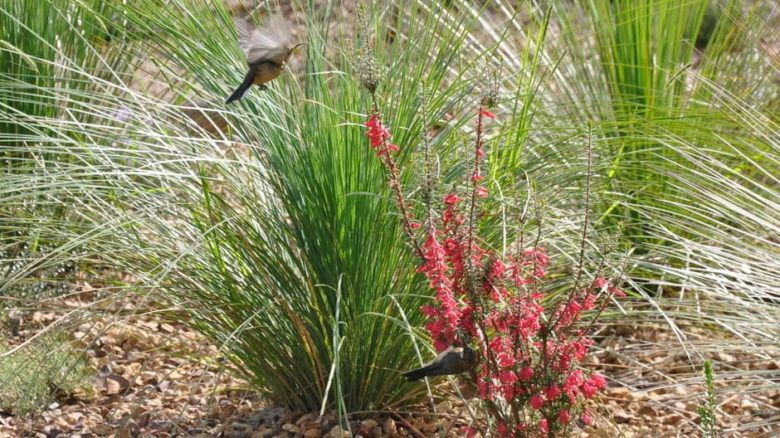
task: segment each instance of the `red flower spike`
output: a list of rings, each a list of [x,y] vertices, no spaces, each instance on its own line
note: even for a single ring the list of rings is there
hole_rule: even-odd
[[[510,352],[502,351],[496,354],[496,360],[499,367],[504,368],[510,368],[514,366],[516,362],[514,357]]]
[[[448,194],[448,195],[444,197],[444,203],[451,206],[456,204],[461,200],[457,195],[453,194]]]
[[[563,390],[568,397],[571,403],[575,403],[577,395],[579,395],[580,391],[580,387],[584,381],[581,370],[574,370],[566,379],[563,386]]]
[[[496,115],[483,107],[480,107],[479,113],[480,111],[480,113],[483,117],[491,119],[495,119],[496,117]]]
[[[615,296],[622,298],[626,297],[626,293],[620,289],[616,287],[612,286],[611,285],[608,289],[609,292]]]
[[[604,389],[607,387],[607,382],[603,375],[602,375],[598,373],[594,373],[590,375],[590,380],[594,386],[598,388],[599,390]]]
[[[390,152],[396,152],[399,150],[398,146],[391,143],[387,143],[391,136],[389,130],[385,127],[383,125],[378,114],[371,114],[365,124],[368,129],[367,135],[369,139],[372,149],[377,150],[377,156],[380,156]]]
[[[580,388],[584,398],[586,399],[590,399],[598,392],[598,388],[597,388],[588,380],[588,381],[584,382]]]
[[[503,384],[506,385],[512,385],[517,381],[517,377],[514,372],[505,370],[505,371],[500,372],[498,376],[498,380]]]
[[[589,426],[591,425],[593,421],[591,415],[586,411],[580,418],[583,424],[587,425],[585,426]]]

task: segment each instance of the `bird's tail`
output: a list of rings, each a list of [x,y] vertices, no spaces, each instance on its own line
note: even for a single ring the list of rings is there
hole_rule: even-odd
[[[431,364],[427,366],[408,371],[402,374],[406,379],[410,381],[414,381],[419,380],[427,376],[429,372],[432,368]]]
[[[226,104],[229,104],[234,101],[239,100],[244,97],[246,93],[252,85],[254,80],[255,73],[250,70],[245,77],[243,81],[239,87],[232,93],[226,101]]]

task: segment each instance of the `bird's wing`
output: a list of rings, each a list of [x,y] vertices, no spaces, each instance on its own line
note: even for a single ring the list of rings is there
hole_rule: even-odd
[[[442,367],[446,363],[457,359],[459,355],[457,351],[451,347],[446,350],[442,351],[428,364],[437,367]]]
[[[268,19],[266,26],[260,27],[256,27],[248,20],[244,18],[235,18],[234,20],[238,33],[238,41],[239,45],[247,57],[249,64],[255,63],[259,61],[270,60],[280,63],[286,56],[292,40],[292,35],[289,24],[284,18],[279,15],[275,15]]]

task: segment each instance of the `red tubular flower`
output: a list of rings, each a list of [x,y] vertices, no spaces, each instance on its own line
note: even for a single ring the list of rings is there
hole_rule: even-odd
[[[547,419],[541,419],[538,424],[539,430],[544,433],[548,433],[549,430],[548,421]]]
[[[382,123],[379,114],[375,113],[370,115],[368,120],[364,123],[368,130],[367,135],[370,141],[372,149],[376,150],[377,156],[380,156],[387,153],[400,151],[397,145],[386,142],[390,139],[391,135],[389,131]]]
[[[567,410],[563,410],[559,412],[558,417],[558,422],[561,424],[567,424],[569,423],[571,419],[571,415],[569,411]]]
[[[503,277],[506,270],[506,266],[501,260],[495,259],[490,266],[490,271],[488,275],[492,278],[499,278]]]
[[[479,111],[482,116],[486,118],[495,119],[496,117],[496,115],[485,108],[484,107],[480,107]]]
[[[596,387],[592,385],[590,381],[585,381],[580,388],[584,398],[589,399],[590,399],[599,391]]]
[[[512,385],[517,381],[517,377],[513,371],[505,370],[501,372],[500,372],[498,376],[498,380],[504,385]]]
[[[498,366],[502,368],[510,368],[514,366],[516,362],[514,356],[510,353],[506,351],[501,351],[495,355]]]
[[[593,344],[593,341],[587,338],[582,337],[577,341],[571,343],[571,347],[574,356],[577,361],[580,361],[584,359],[590,346]]]
[[[583,301],[583,309],[586,310],[590,310],[596,307],[595,306],[595,305],[597,297],[596,295],[589,293],[587,293],[584,298]]]
[[[563,390],[568,397],[571,403],[576,403],[576,398],[580,391],[580,387],[584,381],[581,370],[574,370],[571,375],[569,375],[565,381],[563,386]]]
[[[572,299],[565,303],[561,304],[554,319],[557,320],[555,330],[559,331],[570,326],[579,316],[583,308],[576,299]]]
[[[371,145],[374,148],[381,146],[382,142],[390,138],[390,133],[382,124],[379,115],[375,113],[370,115],[368,120],[364,123],[368,130],[367,135],[368,135]]]
[[[607,387],[607,382],[603,375],[602,375],[598,373],[592,373],[589,380],[594,386],[600,390],[601,390]]]
[[[541,410],[542,407],[544,403],[544,401],[540,394],[534,394],[530,399],[529,403],[530,403],[531,407],[536,410]]]
[[[485,321],[486,326],[494,329],[498,333],[507,333],[511,322],[508,318],[496,309],[495,308],[486,316]],[[505,290],[501,290],[501,297],[499,297],[499,292],[491,293],[491,299],[497,303],[504,294]]]
[[[552,384],[552,385],[545,389],[545,395],[547,399],[547,400],[552,401],[556,399],[561,393],[561,391],[560,387],[556,384]]]
[[[586,411],[580,418],[583,424],[587,425],[585,426],[590,426],[592,423],[592,418],[590,414]]]
[[[444,197],[444,203],[449,206],[457,204],[461,200],[457,195],[453,194],[449,194]]]
[[[502,392],[503,397],[508,400],[512,400],[514,398],[515,390],[515,384],[517,381],[517,376],[513,371],[509,370],[505,370],[500,372],[499,371],[497,378],[500,384]]]
[[[625,292],[617,287],[612,285],[603,277],[597,277],[594,281],[593,285],[597,288],[604,290],[605,289],[611,294],[621,298],[626,296]]]
[[[610,286],[607,291],[615,296],[622,298],[626,297],[626,295],[624,291],[614,286]]]

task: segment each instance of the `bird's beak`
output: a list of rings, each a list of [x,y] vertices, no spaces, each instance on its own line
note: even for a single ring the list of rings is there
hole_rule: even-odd
[[[307,43],[300,42],[302,43],[298,43],[291,48],[289,50],[287,55],[286,56],[286,60],[290,60],[289,59],[293,54],[296,50],[297,48]]]

